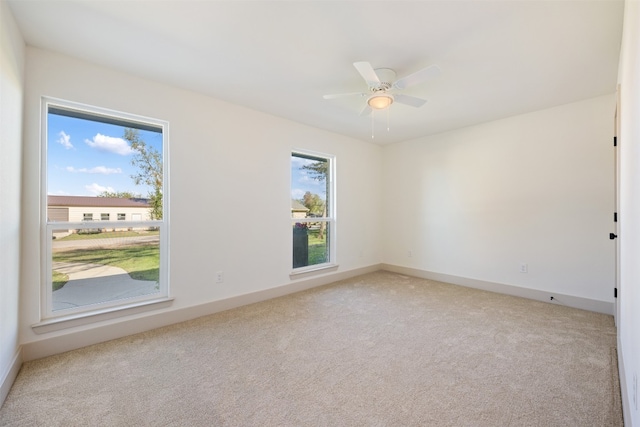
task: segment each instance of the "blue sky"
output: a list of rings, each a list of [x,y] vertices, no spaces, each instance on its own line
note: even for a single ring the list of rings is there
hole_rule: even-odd
[[[54,114],[48,114],[48,128],[47,163],[48,183],[47,194],[52,195],[97,196],[104,191],[115,192],[130,192],[146,198],[150,189],[143,185],[136,186],[130,176],[135,173],[135,168],[131,165],[132,151],[128,142],[122,138],[124,134],[124,127]],[[326,189],[325,181],[318,181],[300,167],[314,162],[314,160],[291,156],[291,198],[300,200],[306,191],[317,194],[324,200]],[[162,153],[162,134],[139,129],[142,140]]]
[[[302,198],[306,191],[309,191],[313,194],[318,194],[323,201],[326,197],[326,184],[325,180],[320,181],[309,175],[308,171],[300,168],[304,165],[314,163],[313,160],[292,156],[291,159],[291,198],[298,200]]]
[[[130,192],[146,198],[150,189],[143,185],[135,185],[131,176],[137,170],[131,165],[132,153],[130,145],[123,137],[125,128],[121,126],[96,122],[49,113],[48,118],[47,172],[48,183],[47,194],[52,195],[97,196],[104,191],[115,192]],[[140,130],[140,135],[145,143],[162,153],[162,134]]]

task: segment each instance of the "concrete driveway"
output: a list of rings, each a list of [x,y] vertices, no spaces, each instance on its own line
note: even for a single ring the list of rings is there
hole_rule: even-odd
[[[62,288],[52,292],[53,311],[109,301],[128,298],[158,292],[156,281],[133,280],[125,270],[112,266],[97,264],[53,262],[53,270],[69,275],[69,282]]]

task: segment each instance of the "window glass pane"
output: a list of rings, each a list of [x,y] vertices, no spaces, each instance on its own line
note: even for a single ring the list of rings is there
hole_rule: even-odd
[[[332,206],[331,176],[332,170],[331,158],[300,152],[293,152],[291,158],[291,196],[292,240],[293,254],[292,267],[296,269],[334,262],[331,253],[331,244],[334,218],[331,210]]]
[[[93,310],[93,305],[112,306],[168,296],[167,268],[161,262],[166,262],[166,245],[161,244],[166,233],[163,205],[165,123],[126,114],[112,113],[102,109],[78,106],[61,101],[59,106],[54,102],[46,104],[45,156],[46,160],[46,239],[52,243],[47,245],[46,261],[52,272],[44,284],[46,302],[43,306],[43,317]]]
[[[163,145],[163,131],[140,129],[139,123],[120,120],[104,121],[105,117],[84,112],[76,117],[59,113],[71,111],[50,106],[48,110],[47,121],[47,194],[55,196],[76,196],[130,198],[151,200],[154,206],[153,219],[162,219]],[[69,221],[79,220],[70,216]]]
[[[99,229],[84,229],[52,239],[52,311],[57,311],[159,293],[159,270],[160,258],[159,251],[160,231],[143,228],[136,228],[129,231],[104,232]],[[63,230],[55,230],[54,235],[61,236]]]
[[[293,222],[293,268],[297,268],[326,263],[330,262],[329,253],[329,240],[330,222],[326,221],[321,221],[317,222]]]
[[[324,218],[328,217],[328,210],[330,207],[327,202],[329,194],[329,181],[328,177],[329,169],[329,163],[328,159],[321,158],[294,153],[291,158],[291,191],[292,203],[291,212],[292,218],[309,218],[320,217]]]

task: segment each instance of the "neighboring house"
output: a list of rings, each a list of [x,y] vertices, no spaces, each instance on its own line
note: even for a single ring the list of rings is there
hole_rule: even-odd
[[[151,207],[146,199],[131,199],[107,197],[69,196],[56,196],[48,195],[47,219],[51,222],[111,221],[145,221],[150,220]],[[68,230],[68,232],[74,232],[74,230]]]
[[[299,202],[294,200],[292,200],[291,204],[291,208],[292,218],[306,218],[308,214],[309,210],[309,209]]]

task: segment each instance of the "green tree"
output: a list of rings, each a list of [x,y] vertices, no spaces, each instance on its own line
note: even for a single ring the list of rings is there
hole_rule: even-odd
[[[319,215],[323,214],[324,210],[325,203],[320,197],[320,196],[316,194],[312,194],[311,192],[307,191],[304,195],[301,201],[302,204],[309,209],[310,213],[315,215]]]
[[[130,128],[126,128],[124,134],[124,139],[128,141],[134,153],[131,164],[137,168],[137,172],[131,176],[136,185],[145,184],[152,188],[148,195],[151,206],[151,219],[162,219],[163,209],[162,195],[163,177],[163,167],[162,154],[152,147],[146,144],[141,138],[137,129]]]
[[[324,161],[318,161],[301,166],[301,169],[309,171],[311,173],[311,177],[317,180],[323,180],[328,183],[327,177],[328,171],[328,161],[322,160]]]
[[[323,181],[326,185],[325,191],[325,195],[327,195],[327,200],[328,202],[329,189],[328,170],[329,162],[325,160],[318,160],[318,161],[301,166],[301,169],[308,171],[311,178],[319,181]],[[318,237],[322,239],[324,238],[326,227],[326,222],[322,221],[320,224],[320,229]],[[322,202],[322,217],[326,217],[328,208],[327,203]]]

